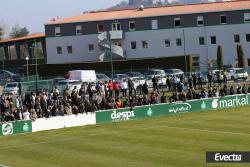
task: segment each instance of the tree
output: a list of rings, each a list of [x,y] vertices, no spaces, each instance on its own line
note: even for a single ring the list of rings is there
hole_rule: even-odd
[[[3,39],[4,31],[2,26],[0,24],[0,40],[2,40]]]
[[[16,24],[12,29],[11,33],[9,35],[10,38],[17,38],[27,36],[29,33],[28,29],[25,27],[18,27],[20,26]]]
[[[192,72],[193,68],[193,59],[192,55],[189,55],[188,58],[188,67],[190,72]]]
[[[217,49],[217,68],[220,70],[224,69],[223,68],[223,56],[222,47],[219,45]]]
[[[246,67],[246,64],[245,57],[243,49],[241,45],[237,45],[237,51],[238,63],[238,67],[242,68]]]

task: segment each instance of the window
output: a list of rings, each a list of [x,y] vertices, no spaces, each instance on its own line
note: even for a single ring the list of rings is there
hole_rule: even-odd
[[[151,23],[152,29],[158,29],[158,20],[152,20]]]
[[[131,49],[136,49],[136,43],[137,42],[133,41],[131,43]]]
[[[250,42],[250,34],[246,34],[246,41],[249,42]]]
[[[165,47],[167,48],[171,46],[170,39],[165,39]]]
[[[129,24],[129,29],[130,31],[134,31],[136,29],[135,26],[135,21],[130,21]]]
[[[76,35],[81,35],[82,33],[82,26],[81,25],[77,25],[76,28]]]
[[[250,13],[244,13],[244,22],[250,22]]]
[[[94,50],[94,44],[89,44],[88,46],[88,50],[89,52],[93,52]]]
[[[221,15],[220,18],[220,23],[223,24],[227,24],[227,19],[226,15]]]
[[[205,45],[205,38],[203,37],[199,37],[199,44],[201,45]]]
[[[175,18],[174,21],[174,26],[176,27],[180,27],[181,25],[181,23],[180,18]]]
[[[73,53],[73,49],[72,46],[67,46],[67,48],[68,54],[72,54]]]
[[[211,38],[211,44],[216,44],[217,43],[216,40],[216,36],[211,36],[210,40]]]
[[[97,26],[98,33],[104,32],[104,26],[99,24]]]
[[[204,20],[203,16],[198,16],[197,19],[197,26],[203,26],[204,24]]]
[[[176,41],[176,46],[181,46],[182,45],[182,41],[181,38],[177,38]]]
[[[121,24],[119,23],[112,23],[112,29],[113,31],[117,31],[121,30]]]
[[[142,41],[142,48],[147,49],[148,47],[148,42],[146,41]]]
[[[62,47],[56,47],[57,51],[57,54],[62,54]]]
[[[240,35],[238,34],[234,34],[234,41],[235,43],[239,43],[240,41]]]
[[[59,27],[55,27],[55,36],[61,36],[61,28]]]

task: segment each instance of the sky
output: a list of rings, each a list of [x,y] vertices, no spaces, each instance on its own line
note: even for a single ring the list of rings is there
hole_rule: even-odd
[[[0,7],[0,24],[3,24],[4,28],[7,33],[5,33],[5,37],[7,37],[9,32],[14,25],[17,24],[22,27],[27,27],[31,34],[39,32],[44,32],[44,24],[53,18],[57,16],[62,17],[69,17],[81,14],[82,12],[87,11],[100,9],[104,9],[111,6],[118,4],[122,0],[2,0]]]

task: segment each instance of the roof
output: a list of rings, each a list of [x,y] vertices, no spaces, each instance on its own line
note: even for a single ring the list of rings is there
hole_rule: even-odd
[[[45,33],[38,33],[30,35],[23,37],[15,38],[11,38],[3,40],[0,41],[0,45],[2,43],[14,42],[18,41],[29,40],[34,39],[41,38],[45,37]]]
[[[79,22],[103,21],[106,20],[123,19],[132,18],[151,17],[155,16],[174,15],[184,14],[201,13],[215,12],[222,11],[243,10],[250,9],[250,0],[241,0],[237,1],[219,2],[211,3],[191,4],[185,5],[163,6],[159,7],[155,7],[145,8],[144,10],[132,9],[119,10],[107,11],[98,11],[94,12],[84,13],[80,15],[67,18],[57,19],[49,21],[51,22],[46,23],[46,25],[55,24],[61,24]]]

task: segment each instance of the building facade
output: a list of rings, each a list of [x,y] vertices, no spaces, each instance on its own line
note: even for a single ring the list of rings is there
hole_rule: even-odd
[[[207,66],[208,62],[215,61],[217,56],[217,47],[220,45],[223,49],[225,65],[234,65],[237,58],[236,46],[241,44],[247,59],[250,59],[250,1],[234,1],[230,2],[222,2],[201,4],[183,5],[170,6],[139,9],[134,9],[114,11],[104,11],[85,13],[79,16],[63,19],[56,19],[46,24],[45,25],[47,54],[47,64],[77,63],[84,62],[109,61],[112,59],[124,59],[128,60],[135,59],[155,58],[192,55],[197,67]]]

